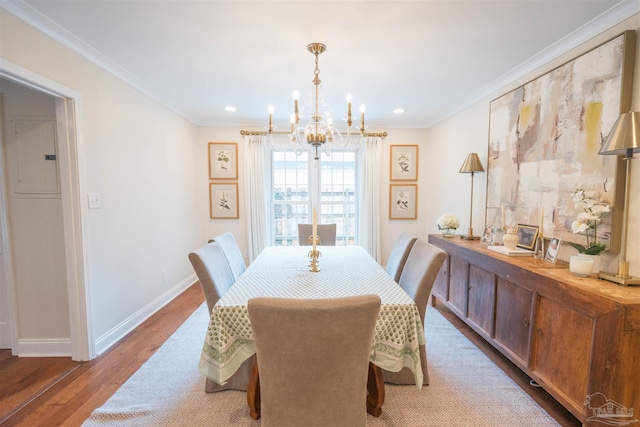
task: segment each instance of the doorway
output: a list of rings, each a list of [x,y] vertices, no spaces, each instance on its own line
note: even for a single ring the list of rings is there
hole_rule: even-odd
[[[8,250],[3,257],[5,276],[12,285],[11,289],[5,286],[7,296],[13,292],[14,317],[5,322],[7,326],[15,321],[14,329],[17,333],[17,342],[11,342],[12,353],[23,356],[70,356],[70,334],[62,210],[56,124],[55,99],[48,95],[5,80],[0,80],[0,91],[3,95],[3,154],[4,202],[3,221],[7,226],[5,237],[8,242]],[[4,330],[1,335],[5,347],[9,335]]]
[[[0,207],[2,211],[2,221],[0,225],[0,277],[2,281],[0,308],[6,315],[6,327],[2,337],[5,342],[8,338],[13,354],[34,356],[71,355],[72,359],[79,361],[92,359],[95,355],[92,330],[90,326],[89,299],[85,277],[86,265],[84,238],[84,205],[80,190],[83,186],[80,173],[81,155],[78,142],[76,109],[81,103],[81,96],[72,90],[7,62],[3,62],[0,72],[0,80],[37,93],[39,97],[45,96],[52,104],[53,117],[47,124],[41,123],[37,127],[45,128],[52,132],[56,143],[56,153],[35,152],[43,168],[51,171],[50,162],[57,163],[59,216],[58,229],[63,255],[54,262],[63,264],[63,287],[56,292],[58,307],[65,306],[57,320],[53,331],[47,331],[51,336],[41,340],[20,339],[24,327],[20,309],[26,299],[42,297],[30,291],[23,295],[17,268],[14,269],[16,253],[10,231],[13,225],[6,219],[10,210],[8,192],[10,183],[4,170],[7,159],[2,157],[3,173],[0,179],[3,192]],[[2,112],[4,133],[17,125],[25,131],[35,124],[20,122],[21,118],[9,124],[7,118],[10,114],[6,110]],[[62,323],[67,327],[66,337],[59,337]],[[40,327],[48,322],[47,318],[39,318]],[[31,267],[38,266],[38,260],[31,260]],[[40,197],[54,199],[53,194]],[[26,328],[33,327],[28,319]],[[32,213],[39,211],[31,208]]]

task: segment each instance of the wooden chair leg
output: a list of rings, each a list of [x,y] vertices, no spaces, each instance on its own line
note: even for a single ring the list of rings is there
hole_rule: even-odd
[[[384,403],[385,397],[384,381],[382,369],[369,361],[368,377],[368,381],[367,385],[368,393],[366,405],[368,413],[375,417],[379,417],[382,412],[381,408]]]
[[[247,390],[247,402],[250,409],[250,414],[251,418],[255,420],[260,419],[261,415],[260,400],[260,387],[258,366],[257,357],[254,357],[253,359]]]

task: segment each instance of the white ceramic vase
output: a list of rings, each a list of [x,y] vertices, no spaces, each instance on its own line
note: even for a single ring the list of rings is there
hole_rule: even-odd
[[[600,272],[601,259],[601,255],[591,255],[581,254],[588,257],[589,257],[593,260],[593,264],[592,273],[596,273],[596,274]]]
[[[575,275],[581,277],[587,277],[592,273],[594,260],[592,256],[581,254],[570,256],[570,261],[569,270]]]
[[[512,228],[512,229],[507,230],[507,232],[503,237],[503,243],[506,248],[510,250],[515,250],[518,244],[519,240],[519,239],[516,233],[516,230]]]

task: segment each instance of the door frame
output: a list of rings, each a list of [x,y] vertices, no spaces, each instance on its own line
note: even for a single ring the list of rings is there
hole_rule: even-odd
[[[76,91],[10,62],[0,58],[0,77],[54,97],[55,103],[64,235],[71,344],[71,356],[73,360],[81,361],[95,359],[95,342],[93,335],[91,305],[88,277],[88,257],[86,213],[88,208],[86,200],[82,195],[86,194],[84,162],[84,153],[82,141],[82,95]],[[10,328],[12,337],[12,349],[17,347],[17,323],[13,275],[10,268],[5,268],[9,299]],[[10,253],[7,237],[2,243],[5,259]],[[3,201],[6,201],[5,186],[5,176],[0,176]],[[8,236],[6,220],[0,224],[4,237]],[[6,219],[6,203],[3,203],[5,211]]]

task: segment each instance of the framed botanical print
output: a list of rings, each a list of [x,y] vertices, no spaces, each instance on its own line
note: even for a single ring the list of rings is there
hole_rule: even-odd
[[[210,142],[208,146],[209,170],[209,178],[213,180],[220,179],[234,180],[238,179],[238,144],[233,142],[227,143],[220,143]]]
[[[238,183],[210,183],[210,219],[239,219],[238,198]]]
[[[390,145],[390,181],[400,181],[404,180],[413,181],[417,180],[418,176],[418,145]]]
[[[402,185],[390,184],[390,193],[389,216],[389,220],[402,219],[417,219],[417,184],[406,184]]]

